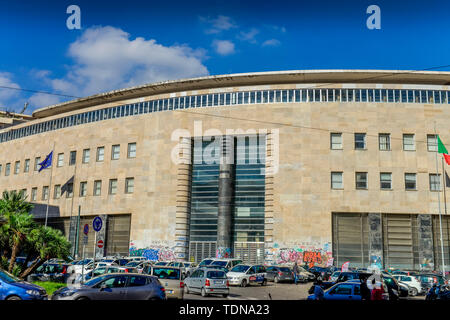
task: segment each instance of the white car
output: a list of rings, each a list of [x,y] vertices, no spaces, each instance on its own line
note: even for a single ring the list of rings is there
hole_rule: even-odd
[[[178,262],[175,261],[168,263],[167,266],[171,266],[180,268],[185,276],[185,277],[189,277],[193,272],[196,268],[196,266],[194,263],[190,262]]]
[[[83,259],[85,260],[81,260],[74,264],[69,266],[67,272],[70,273],[82,273],[82,272],[83,266],[85,270],[88,265],[93,263],[93,260],[91,259]]]
[[[414,276],[402,275],[393,275],[393,276],[396,280],[409,286],[410,290],[409,289],[409,293],[411,296],[415,296],[418,294],[422,294],[423,292],[422,286],[420,281],[416,278]]]
[[[265,266],[261,265],[255,265],[239,264],[234,267],[227,273],[227,277],[230,285],[238,285],[242,287],[246,287],[247,285],[255,283],[263,285],[267,283]]]

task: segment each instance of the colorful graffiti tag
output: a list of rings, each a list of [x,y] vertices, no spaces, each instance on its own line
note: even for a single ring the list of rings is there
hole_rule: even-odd
[[[274,243],[273,247],[269,249],[266,249],[266,258],[269,264],[271,263],[280,264],[292,264],[296,262],[299,264],[307,264],[311,266],[326,266],[330,258],[332,258],[332,253],[330,250],[330,244],[326,243],[322,245],[312,244],[299,245],[292,247],[281,247],[278,243]]]
[[[174,261],[176,260],[175,255],[173,249],[166,247],[159,247],[146,248],[138,249],[134,247],[130,247],[129,251],[129,255],[132,256],[142,256],[149,260],[154,261]]]
[[[227,247],[218,247],[216,251],[216,258],[231,258],[231,248]]]

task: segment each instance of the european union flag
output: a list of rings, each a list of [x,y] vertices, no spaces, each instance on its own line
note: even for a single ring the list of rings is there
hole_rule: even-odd
[[[52,157],[53,151],[46,156],[45,160],[38,164],[41,166],[39,170],[39,173],[42,170],[47,168],[51,166],[52,162]]]

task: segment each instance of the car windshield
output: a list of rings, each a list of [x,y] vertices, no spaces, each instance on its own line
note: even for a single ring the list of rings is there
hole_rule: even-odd
[[[334,277],[338,277],[340,273],[341,272],[335,272],[331,275]]]
[[[208,271],[207,274],[207,278],[214,279],[225,279],[226,277],[226,276],[225,272],[221,271]]]
[[[209,265],[214,266],[212,265],[217,266],[224,267],[228,264],[227,263],[226,261],[214,261]]]
[[[247,265],[238,265],[233,268],[232,268],[231,272],[243,273],[247,272],[247,270],[251,267]]]
[[[290,272],[291,270],[287,267],[280,267],[280,269],[279,267],[280,271],[285,272]]]
[[[167,262],[159,262],[154,265],[158,266],[164,266],[168,264]]]
[[[0,270],[0,279],[8,283],[12,283],[21,281],[20,279],[9,273],[3,270]]]
[[[140,262],[136,261],[132,261],[134,262],[130,262],[125,265],[127,266],[134,267],[138,265]]]
[[[203,260],[199,265],[199,267],[204,266],[211,264],[211,262],[214,260],[210,259],[206,259],[208,260]]]
[[[156,276],[160,279],[173,279],[177,280],[180,279],[180,270],[175,268],[160,268],[154,267],[152,271],[153,275]]]
[[[86,282],[85,285],[91,287],[95,286],[95,285],[109,277],[109,275],[104,275],[102,276],[101,276],[94,278],[91,280]]]

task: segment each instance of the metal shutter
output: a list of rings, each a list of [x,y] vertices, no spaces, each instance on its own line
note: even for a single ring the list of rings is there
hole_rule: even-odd
[[[383,215],[384,261],[385,267],[387,268],[414,269],[414,243],[413,230],[417,232],[415,225],[416,219],[412,219],[412,215],[392,214]]]

